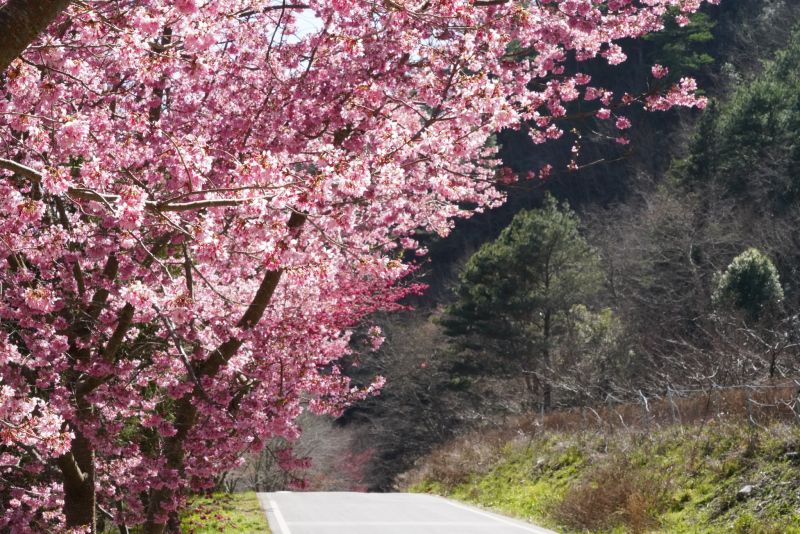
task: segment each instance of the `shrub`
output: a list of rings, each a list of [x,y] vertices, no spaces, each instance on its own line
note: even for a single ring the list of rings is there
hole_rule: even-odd
[[[668,507],[670,482],[664,477],[646,472],[643,468],[632,465],[627,459],[615,458],[609,462],[593,469],[570,486],[562,499],[553,510],[553,514],[560,523],[576,529],[586,529],[592,531],[607,530],[622,526],[628,531],[635,533],[644,532],[658,525],[657,515]]]
[[[719,276],[713,296],[714,305],[718,308],[728,307],[740,310],[746,313],[748,319],[755,321],[761,318],[768,309],[775,307],[783,300],[783,290],[780,283],[778,272],[770,258],[755,248],[750,248],[735,258],[723,274]]]

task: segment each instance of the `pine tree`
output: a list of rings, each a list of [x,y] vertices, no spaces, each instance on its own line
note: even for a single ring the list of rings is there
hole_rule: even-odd
[[[542,406],[547,410],[551,404],[551,387],[546,377],[550,369],[553,346],[566,334],[568,313],[574,305],[583,303],[599,291],[602,279],[598,255],[579,233],[579,219],[566,203],[560,207],[554,197],[548,195],[541,209],[520,212],[495,241],[486,244],[467,261],[455,290],[457,301],[448,308],[443,321],[447,335],[455,337],[462,348],[480,349],[511,360],[525,376],[530,390],[540,389]]]

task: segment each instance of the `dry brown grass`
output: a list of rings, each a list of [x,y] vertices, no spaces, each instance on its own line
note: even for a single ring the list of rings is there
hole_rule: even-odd
[[[445,488],[452,488],[466,481],[470,475],[481,475],[491,468],[499,457],[504,446],[515,441],[522,443],[544,432],[589,432],[593,434],[607,435],[623,431],[630,431],[634,433],[677,425],[693,425],[702,427],[706,423],[743,423],[766,426],[776,422],[797,422],[799,417],[792,407],[797,394],[797,384],[790,382],[782,385],[749,389],[715,389],[685,397],[649,399],[646,409],[643,402],[556,410],[543,415],[533,414],[520,416],[504,421],[495,428],[485,428],[468,433],[435,449],[421,465],[397,479],[397,486],[408,487],[425,480],[435,480]]]
[[[514,438],[515,432],[497,429],[488,429],[480,432],[472,432],[458,438],[436,449],[425,458],[424,464],[406,475],[404,479],[398,481],[401,486],[411,486],[424,480],[435,480],[445,488],[452,488],[467,481],[470,476],[483,474],[496,464],[501,455],[502,448]]]
[[[515,426],[526,431],[535,427],[543,430],[562,431],[580,431],[587,430],[604,432],[622,429],[647,429],[652,426],[669,426],[677,424],[693,425],[715,420],[719,422],[732,422],[749,421],[754,424],[767,425],[774,422],[798,421],[798,413],[793,408],[799,387],[793,382],[782,384],[761,387],[728,389],[712,389],[682,397],[676,396],[648,399],[648,403],[638,402],[552,411],[542,417],[537,414],[520,417]]]
[[[793,408],[797,387],[794,383],[761,389],[718,389],[682,398],[648,399],[647,409],[637,403],[571,409],[514,417],[494,427],[477,430],[444,444],[397,481],[401,489],[416,486],[425,491],[443,492],[466,500],[492,506],[522,517],[539,517],[578,531],[606,531],[617,528],[634,533],[657,529],[665,511],[676,505],[676,493],[689,478],[704,480],[696,499],[719,500],[711,480],[732,479],[749,484],[754,475],[737,480],[760,461],[765,465],[798,450],[798,418]],[[734,494],[719,502],[737,502]],[[785,469],[777,464],[770,467],[774,473]],[[773,518],[769,520],[780,526],[786,521]],[[682,492],[680,500],[691,494]]]
[[[571,485],[560,502],[555,507],[551,514],[562,524],[575,529],[584,529],[592,531],[607,530],[623,525],[627,531],[635,534],[650,530],[658,525],[657,516],[668,506],[670,489],[669,480],[632,465],[624,459],[617,458],[613,461],[594,468],[578,481]]]

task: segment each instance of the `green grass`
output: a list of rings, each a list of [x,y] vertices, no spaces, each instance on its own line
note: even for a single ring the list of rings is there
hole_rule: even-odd
[[[181,515],[181,528],[184,533],[191,534],[207,534],[226,533],[249,534],[270,534],[265,514],[261,508],[254,492],[244,492],[231,494],[217,493],[207,496],[197,496],[192,498]]]
[[[541,432],[531,437],[506,432],[507,439],[494,445],[495,454],[486,454],[485,432],[451,444],[442,454],[434,454],[410,478],[412,491],[435,493],[483,506],[567,532],[657,532],[683,534],[706,534],[725,532],[757,534],[800,533],[800,425],[777,424],[754,433],[747,425],[710,424],[702,426],[672,427],[649,432],[630,431],[611,434]],[[753,485],[753,493],[746,498],[737,494],[744,485]],[[473,461],[477,449],[489,460],[483,463]]]

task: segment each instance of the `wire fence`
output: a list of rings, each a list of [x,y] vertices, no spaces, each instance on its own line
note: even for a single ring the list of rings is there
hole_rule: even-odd
[[[745,422],[755,428],[764,428],[775,421],[800,423],[800,379],[771,384],[753,384],[729,386],[712,385],[702,388],[678,388],[668,387],[661,393],[636,391],[637,401],[622,401],[610,396],[603,405],[569,408],[537,415],[535,424],[548,430],[589,430],[608,431],[622,429],[644,429],[674,425],[703,424],[711,421],[724,422]]]

